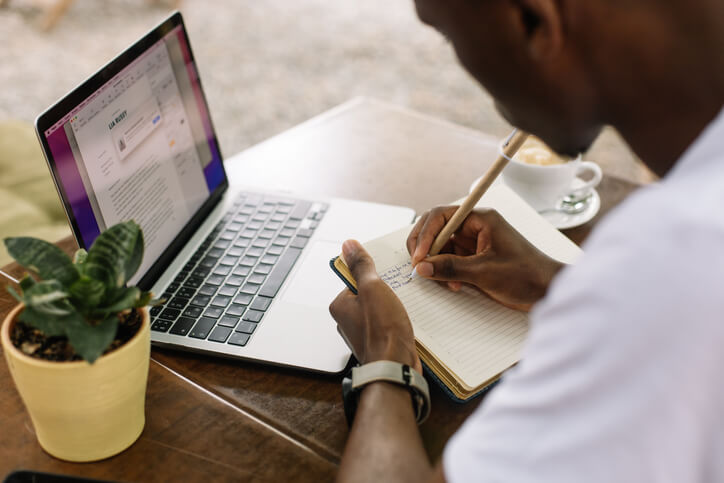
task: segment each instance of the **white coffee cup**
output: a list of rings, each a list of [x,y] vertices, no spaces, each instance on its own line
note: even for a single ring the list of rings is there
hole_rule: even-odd
[[[586,196],[601,182],[602,176],[601,168],[595,163],[587,161],[582,161],[580,155],[577,159],[551,164],[530,164],[514,158],[508,164],[502,174],[504,182],[532,206],[536,211],[541,211],[555,208],[563,198],[570,195],[577,198],[582,198]],[[591,179],[585,182],[576,178],[588,172],[592,175]]]

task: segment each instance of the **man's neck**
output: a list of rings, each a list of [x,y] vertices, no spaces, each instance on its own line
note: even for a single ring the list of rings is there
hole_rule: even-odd
[[[651,37],[649,41],[635,46],[629,44],[629,50],[639,50],[632,55],[625,52],[626,45],[622,46],[621,56],[631,55],[627,60],[635,67],[628,72],[606,73],[608,83],[605,94],[610,101],[603,109],[606,121],[614,125],[642,160],[659,176],[664,176],[687,149],[724,107],[724,59],[721,54],[724,43],[724,25],[716,25],[724,16],[724,8],[717,2],[704,2],[711,9],[706,22],[707,13],[697,12],[698,18],[687,18],[681,22],[680,30],[662,35],[661,23],[652,26],[648,33],[645,26],[640,32],[641,38]]]

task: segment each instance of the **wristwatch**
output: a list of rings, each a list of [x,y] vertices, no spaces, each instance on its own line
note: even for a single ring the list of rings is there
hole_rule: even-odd
[[[429,390],[427,382],[422,375],[408,365],[397,362],[382,360],[359,366],[353,367],[342,382],[342,391],[345,414],[348,424],[351,428],[359,401],[359,395],[364,386],[377,381],[383,381],[404,386],[410,391],[417,424],[421,424],[427,419],[431,408]]]

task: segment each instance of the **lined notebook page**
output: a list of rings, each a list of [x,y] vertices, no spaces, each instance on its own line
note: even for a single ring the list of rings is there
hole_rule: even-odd
[[[411,227],[406,227],[365,244],[375,261],[377,270],[381,277],[395,292],[407,310],[417,339],[423,344],[470,388],[475,388],[517,362],[527,330],[527,314],[504,307],[474,289],[466,287],[458,292],[453,292],[432,281],[417,277],[410,280],[411,264],[405,243]],[[540,249],[557,259],[571,264],[581,252],[579,248],[548,223],[506,186],[496,185],[490,189],[479,205],[497,209],[508,222]]]

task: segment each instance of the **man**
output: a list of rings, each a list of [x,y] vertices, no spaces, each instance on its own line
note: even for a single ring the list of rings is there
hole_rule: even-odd
[[[424,215],[408,238],[409,250],[421,276],[449,283],[452,290],[467,282],[506,305],[532,310],[530,334],[521,359],[450,441],[441,460],[431,467],[422,446],[407,388],[386,382],[373,382],[362,389],[353,426],[340,467],[340,479],[367,481],[493,481],[497,482],[664,481],[724,481],[724,386],[721,379],[724,353],[724,112],[724,1],[712,0],[416,0],[418,15],[450,39],[463,66],[495,97],[499,110],[511,123],[540,137],[560,153],[575,154],[587,148],[605,123],[615,126],[646,164],[662,178],[662,182],[640,190],[601,223],[588,240],[583,258],[574,266],[563,268],[530,246],[495,213],[474,213],[468,218],[446,254],[425,258],[432,241],[454,209],[441,208]],[[356,241],[343,245],[343,255],[359,284],[359,296],[345,290],[329,308],[361,363],[389,359],[421,370],[410,324],[402,305],[375,273],[373,262]]]

